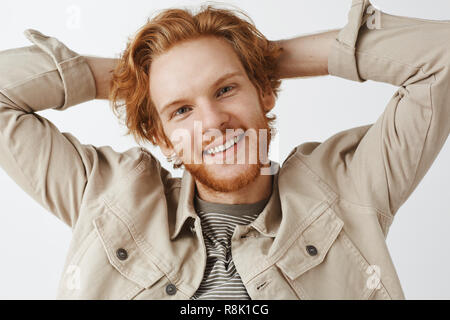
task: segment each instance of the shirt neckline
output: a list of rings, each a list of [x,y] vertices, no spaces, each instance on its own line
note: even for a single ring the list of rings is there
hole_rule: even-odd
[[[263,211],[263,210],[270,198],[270,196],[264,199],[254,203],[246,204],[229,204],[209,202],[204,200],[200,199],[197,193],[195,193],[194,200],[194,206],[196,210],[199,215],[203,213],[218,213],[231,215],[235,216],[250,215],[254,215],[258,214]]]

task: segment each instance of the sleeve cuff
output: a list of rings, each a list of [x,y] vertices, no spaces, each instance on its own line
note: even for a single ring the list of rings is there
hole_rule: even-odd
[[[348,15],[348,19],[347,23],[339,33],[332,45],[328,60],[328,74],[359,82],[364,82],[365,80],[360,77],[357,66],[356,55],[356,44],[360,27],[364,24],[367,19],[365,15],[367,8],[372,4],[367,0],[352,0],[352,4]]]
[[[56,110],[64,110],[72,106],[95,99],[96,95],[96,89],[95,80],[89,66],[84,57],[71,50],[56,38],[47,36],[34,29],[26,29],[23,34],[32,42],[45,52],[53,59],[61,77],[63,84],[65,96],[65,100],[62,106],[54,108]]]

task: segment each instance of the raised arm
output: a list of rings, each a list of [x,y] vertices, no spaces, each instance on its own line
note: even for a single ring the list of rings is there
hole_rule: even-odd
[[[276,41],[283,50],[278,61],[278,70],[280,78],[287,78],[306,77],[328,75],[328,59],[333,41],[335,40],[340,30],[340,28],[323,32],[299,36],[294,38]]]
[[[45,109],[63,110],[95,98],[105,99],[107,95],[108,76],[113,60],[94,58],[87,59],[71,50],[55,38],[44,35],[37,30],[27,29],[24,34],[35,45],[0,51],[0,167],[29,195],[41,205],[68,225],[74,227],[79,217],[83,201],[95,201],[86,199],[86,189],[92,190],[95,198],[96,190],[104,189],[103,180],[112,180],[111,174],[120,174],[120,168],[126,170],[135,166],[139,158],[141,149],[137,147],[123,153],[116,152],[109,146],[97,147],[87,144],[82,144],[76,137],[66,132],[60,132],[54,123],[36,113]]]
[[[66,47],[54,38],[46,36],[35,30],[29,29],[25,31],[26,37],[36,45],[27,47],[15,48],[0,52],[0,165],[17,184],[36,201],[67,224],[73,226],[76,220],[86,184],[94,149],[83,145],[74,137],[68,133],[62,133],[49,121],[35,112],[47,109],[63,110],[80,103],[94,99],[96,92],[94,81],[90,70],[84,59]]]
[[[341,191],[340,197],[360,205],[374,207],[390,220],[410,195],[424,176],[442,148],[450,133],[450,24],[448,20],[442,21],[421,19],[391,15],[374,9],[368,0],[353,0],[348,16],[348,23],[333,41],[328,59],[328,72],[332,75],[359,82],[370,80],[388,83],[399,87],[397,91],[388,102],[384,111],[374,124],[351,129],[337,134],[320,144],[313,150],[309,149],[305,155],[299,149],[296,155],[304,160],[314,171],[319,172],[332,189]],[[365,101],[361,100],[361,108],[366,108]]]
[[[95,81],[96,90],[96,94],[95,99],[108,99],[109,89],[109,84],[111,80],[112,76],[112,72],[114,68],[118,61],[118,59],[98,57],[92,56],[85,56],[86,61],[90,68]]]

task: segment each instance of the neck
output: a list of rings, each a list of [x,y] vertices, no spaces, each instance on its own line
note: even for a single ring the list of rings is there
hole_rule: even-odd
[[[208,202],[228,204],[249,204],[257,202],[267,198],[271,195],[273,182],[273,175],[259,175],[255,180],[244,187],[238,190],[230,192],[219,192],[211,189],[196,180],[195,182],[200,199]]]

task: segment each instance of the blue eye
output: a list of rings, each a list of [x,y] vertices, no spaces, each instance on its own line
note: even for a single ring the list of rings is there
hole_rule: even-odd
[[[175,111],[174,115],[181,115],[185,113],[186,112],[183,112],[179,113],[180,110],[186,110],[189,108],[185,106],[184,106],[182,107],[181,107]]]
[[[233,86],[225,86],[227,87],[222,87],[224,88],[220,89],[217,95],[218,96],[220,96],[232,90],[233,88]]]

